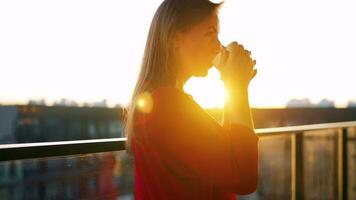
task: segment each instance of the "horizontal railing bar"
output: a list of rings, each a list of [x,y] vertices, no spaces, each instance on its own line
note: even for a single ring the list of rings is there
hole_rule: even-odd
[[[313,130],[328,129],[341,128],[356,127],[356,121],[351,121],[349,122],[344,122],[328,123],[314,124],[308,125],[292,126],[282,127],[270,128],[256,129],[255,132],[260,136],[270,135],[283,134],[291,134],[296,132],[300,132]]]
[[[61,156],[65,156],[81,154],[99,153],[104,152],[116,151],[125,150],[125,138],[114,138],[110,139],[102,139],[86,140],[70,141],[52,142],[34,143],[30,143],[8,144],[0,145],[0,161],[4,161],[26,159],[41,158],[46,157]]]
[[[81,140],[63,141],[47,142],[27,143],[6,144],[0,144],[0,149],[23,148],[27,148],[43,146],[51,146],[70,145],[81,144],[98,143],[117,142],[122,141],[126,141],[126,138],[108,138],[106,139],[97,139]]]

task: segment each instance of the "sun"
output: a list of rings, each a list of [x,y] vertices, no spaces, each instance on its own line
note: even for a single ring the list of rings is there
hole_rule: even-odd
[[[183,88],[185,92],[193,96],[193,98],[201,107],[206,108],[223,108],[225,99],[227,98],[227,94],[224,89],[224,83],[220,78],[220,74],[218,70],[214,67],[208,71],[208,75],[205,77],[193,77],[189,79],[186,83]]]

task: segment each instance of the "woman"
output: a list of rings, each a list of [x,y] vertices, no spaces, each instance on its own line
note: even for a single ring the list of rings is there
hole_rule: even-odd
[[[256,73],[253,69],[255,62],[250,57],[250,52],[235,42],[224,48],[218,40],[218,19],[217,14],[220,4],[216,4],[206,0],[164,0],[156,12],[150,28],[140,74],[132,98],[128,113],[125,130],[127,138],[127,150],[133,153],[135,164],[135,199],[236,199],[236,194],[247,194],[255,191],[258,177],[258,138],[255,134],[248,101],[248,86],[250,81]],[[229,97],[225,104],[224,111],[224,122],[223,127],[211,117],[187,94],[183,92],[183,83],[192,76],[205,76],[208,70],[213,64],[213,60],[220,71],[222,79],[229,93]]]

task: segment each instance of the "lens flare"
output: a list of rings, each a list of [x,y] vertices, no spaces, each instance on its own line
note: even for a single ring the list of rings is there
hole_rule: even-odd
[[[153,100],[151,94],[148,92],[142,92],[144,93],[140,94],[136,102],[137,107],[140,112],[146,113],[150,113],[152,111],[153,105]]]

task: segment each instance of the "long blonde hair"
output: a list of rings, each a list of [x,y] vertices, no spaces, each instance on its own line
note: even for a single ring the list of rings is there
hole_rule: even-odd
[[[135,133],[133,126],[136,107],[136,103],[138,96],[144,92],[149,92],[158,87],[168,85],[176,86],[177,61],[174,54],[173,44],[171,44],[173,35],[178,32],[183,32],[202,20],[209,15],[217,11],[217,10],[221,4],[213,3],[208,0],[164,0],[157,10],[152,20],[148,35],[140,71],[125,118],[125,135],[127,139],[126,144],[126,150],[131,154],[131,141]]]

